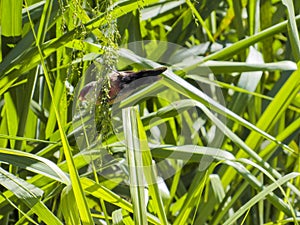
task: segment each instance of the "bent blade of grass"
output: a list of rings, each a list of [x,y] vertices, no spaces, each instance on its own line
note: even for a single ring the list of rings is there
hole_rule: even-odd
[[[161,81],[150,86],[151,88],[155,87],[156,90],[160,88],[162,84],[179,93],[191,99],[194,99],[202,103],[206,106],[220,114],[225,116],[253,131],[256,132],[263,137],[271,141],[276,143],[285,149],[289,151],[293,152],[293,149],[277,140],[272,136],[267,133],[249,122],[233,112],[224,106],[207,95],[203,92],[169,70],[167,70],[161,75],[167,79],[162,79]],[[120,56],[129,60],[136,63],[146,65],[151,68],[160,67],[161,65],[148,59],[143,58],[139,56],[128,50],[122,49],[119,52]],[[122,107],[132,102],[134,100],[131,98],[137,98],[138,96],[134,95],[128,98],[121,102],[120,107]],[[139,94],[141,95],[141,91]]]
[[[251,165],[252,167],[256,168],[264,173],[272,182],[277,184],[277,182],[271,174],[263,168],[257,164],[252,162],[251,160],[245,159],[239,159],[239,162],[241,162],[247,165]],[[290,212],[291,212],[296,224],[298,225],[297,220],[296,222],[296,217],[293,206],[288,198],[288,197],[282,187],[278,184],[278,188],[279,188],[282,194],[285,198],[290,208]],[[300,173],[299,174],[300,176]]]
[[[82,179],[81,177],[81,182],[84,189],[87,193],[95,197],[100,198],[101,198],[105,201],[110,202],[110,203],[119,207],[127,211],[132,213],[134,212],[132,204],[127,201],[123,199],[118,195],[105,187],[97,183],[96,182],[85,177],[83,177]],[[160,221],[158,218],[153,215],[149,213],[147,213],[147,218],[149,222],[157,225],[160,225]]]
[[[284,141],[285,140],[296,132],[300,130],[300,117],[294,121],[290,124],[283,130],[278,134],[279,135],[275,138],[280,141]],[[258,154],[263,158],[267,155],[268,155],[277,147],[275,143],[273,142],[271,142]]]
[[[205,84],[213,85],[217,87],[223,88],[235,91],[236,92],[246,94],[252,96],[253,96],[270,101],[272,101],[274,97],[270,97],[266,95],[258,93],[259,92],[252,92],[242,88],[226,83],[215,80],[213,81],[208,78],[204,78],[198,75],[187,75],[186,78],[192,79],[196,81],[198,81]],[[289,105],[288,107],[289,109],[294,111],[300,113],[300,109],[297,107],[292,106],[294,105]]]
[[[156,148],[152,149],[151,151],[154,157],[159,158],[165,158],[180,159],[185,161],[194,162],[201,162],[202,156],[205,155],[211,157],[213,158],[211,159],[224,160],[234,160],[235,158],[231,153],[217,148],[193,145],[184,145],[182,146],[163,146]]]
[[[207,115],[210,120],[214,122],[219,129],[233,141],[244,150],[248,157],[252,157],[254,159],[264,168],[268,171],[274,176],[278,178],[282,176],[275,170],[254,151],[243,141],[235,134],[218,118],[206,107],[201,103],[194,100],[182,100],[171,105],[163,108],[154,113],[150,114],[149,117],[144,117],[145,123],[154,117],[159,117],[163,119],[164,117],[173,116],[183,110],[186,110],[192,107],[197,107],[203,111]],[[175,152],[175,149],[173,149],[175,155],[180,158],[188,160],[199,160],[198,156],[193,154],[189,155],[183,152],[181,153],[184,149],[177,147]],[[173,154],[161,152],[158,154],[159,150],[154,149],[152,153],[154,156],[159,157],[159,155],[167,157],[168,155],[173,156]],[[211,149],[207,147],[203,147],[199,149],[192,146],[191,148],[197,149],[203,151],[207,151],[209,155]],[[293,186],[292,185],[292,189],[299,195],[300,193],[298,189]],[[224,152],[226,157],[230,157],[227,152]],[[172,151],[173,146],[169,149]],[[223,153],[219,152],[222,157]]]
[[[264,199],[267,195],[271,193],[276,189],[278,188],[278,185],[282,185],[290,180],[299,176],[300,174],[295,172],[294,172],[284,176],[279,179],[278,179],[276,183],[271,184],[265,188],[255,196],[249,201],[237,210],[229,219],[225,221],[224,225],[229,225],[235,223],[238,218],[240,217],[248,210],[258,202]]]
[[[66,174],[55,164],[51,161],[45,158],[32,154],[25,152],[20,151],[11,149],[0,148],[0,161],[27,169],[33,172],[49,177],[58,181],[65,184],[70,184],[70,180]]]
[[[152,152],[155,157],[162,158],[173,158],[185,160],[190,160],[194,162],[201,162],[201,156],[211,156],[215,160],[219,160],[223,161],[230,166],[235,169],[235,171],[239,173],[250,185],[256,189],[260,190],[262,186],[259,180],[248,171],[243,165],[238,162],[235,162],[235,157],[231,153],[215,148],[210,148],[199,146],[187,145],[189,146],[182,146],[164,147],[153,149]],[[292,214],[288,206],[281,202],[279,198],[275,194],[267,197],[277,207],[282,210],[289,215],[293,215]],[[187,215],[189,215],[190,211],[186,209],[180,215],[181,219],[178,221],[184,221]],[[190,197],[187,197],[186,202],[183,206],[184,208],[187,204],[192,208],[196,205],[191,206],[196,202],[192,201]],[[226,214],[227,210],[222,212],[220,215],[224,216]],[[216,218],[218,222],[221,218]],[[219,222],[214,223],[219,225]],[[179,153],[182,152],[182,154]]]
[[[266,29],[252,36],[239,41],[217,52],[212,54],[205,57],[199,62],[198,62],[193,65],[184,68],[186,72],[187,71],[197,68],[198,66],[199,65],[209,60],[220,60],[227,59],[235,54],[260,41],[275,34],[283,31],[287,29],[288,21],[284,21]],[[295,20],[298,24],[300,21],[300,15],[299,15],[295,17]]]
[[[276,95],[273,101],[271,102],[263,113],[256,125],[259,129],[268,132],[280,118],[280,116],[284,113],[291,102],[297,94],[300,89],[300,68],[294,72],[285,83]],[[245,141],[245,145],[249,146],[252,149],[256,149],[261,141],[262,140],[260,135],[252,130],[252,131]],[[227,179],[223,181],[224,185],[228,185],[234,177],[234,171],[229,168],[225,173]],[[246,156],[245,152],[239,151],[237,154],[237,158],[241,158]],[[287,150],[291,150],[290,148]]]
[[[24,224],[24,220],[27,220],[31,222],[32,224],[37,225],[39,224],[33,220],[30,216],[30,215],[32,211],[33,210],[28,210],[30,211],[26,213],[21,210],[20,207],[19,207],[13,202],[8,198],[5,197],[7,196],[1,195],[4,196],[11,206],[12,206],[23,216],[14,224],[17,225]]]
[[[71,180],[72,186],[74,193],[77,205],[81,219],[82,223],[85,225],[93,224],[93,222],[90,211],[87,204],[86,198],[80,183],[78,172],[75,165],[73,160],[70,146],[62,125],[59,113],[57,107],[53,105],[61,138],[64,153],[67,162]],[[54,99],[54,95],[47,67],[45,63],[45,59],[40,44],[37,40],[38,40],[34,31],[33,24],[30,20],[31,27],[36,40],[36,45],[38,52],[39,57],[44,73],[46,81],[49,91],[51,98]],[[28,16],[31,21],[30,14]],[[44,26],[41,23],[40,26]],[[44,5],[47,6],[47,4]]]
[[[202,104],[198,102],[194,103],[213,121],[220,130],[240,147],[243,149],[244,153],[245,154],[251,157],[256,160],[259,165],[260,165],[276,178],[281,178],[281,174],[278,171],[271,167],[269,163],[264,160],[252,149],[248,146],[246,142],[245,142],[235,134],[221,121],[209,110]],[[223,176],[227,178],[222,180],[225,187],[228,185],[228,178],[229,178],[233,179],[233,173],[229,174],[225,174],[230,177]],[[288,184],[288,185],[296,194],[300,196],[300,192],[298,188],[297,188],[293,185],[289,183]],[[236,158],[238,158],[237,155]]]
[[[275,139],[275,138],[264,131],[236,114],[207,95],[203,92],[176,75],[168,71],[163,74],[170,79],[163,80],[165,85],[176,91],[181,93],[189,98],[197,100],[202,103],[206,106],[222,115],[226,116],[234,121],[239,123],[256,133],[271,141],[275,142],[281,146],[285,149],[293,152],[293,150],[289,147]]]
[[[272,102],[271,102],[263,113],[256,125],[259,128],[267,132],[271,129],[281,116],[286,110],[289,105],[298,93],[300,89],[300,67],[295,71],[291,75],[281,88],[274,98]],[[255,149],[261,140],[260,136],[255,132],[251,132],[246,141],[247,144],[254,149]]]
[[[226,164],[231,167],[247,181],[247,185],[251,184],[250,185],[257,190],[261,190],[263,184],[247,169],[240,163],[238,162],[232,154],[223,150],[215,148],[209,148],[201,146],[188,145],[186,146],[169,146],[157,148],[152,150],[153,157],[162,158],[175,158],[185,160],[189,160],[201,163],[202,156],[208,156],[212,157],[216,161],[220,161]],[[293,213],[288,205],[287,205],[279,198],[276,195],[272,194],[266,197],[279,209],[283,211],[288,215],[293,215]],[[219,224],[222,217],[227,214],[231,206],[229,203],[223,211],[215,218],[214,224]],[[261,172],[265,173],[274,179],[273,175],[271,175],[268,171],[261,167],[257,164],[254,165],[258,168],[261,168]],[[233,198],[232,201],[238,200]],[[191,204],[190,200],[188,204]]]
[[[3,78],[4,74],[9,74],[11,82],[22,74],[33,68],[37,66],[41,59],[41,57],[39,54],[39,49],[35,46],[25,51],[23,50],[21,56],[19,52],[19,54],[13,54],[18,57],[8,59],[4,59],[0,66],[0,78]],[[47,42],[40,45],[41,49],[43,50],[44,56],[43,58],[46,58],[58,49],[74,39],[79,37],[84,32],[90,32],[95,30],[107,23],[105,12],[97,17],[89,21],[83,25],[77,27],[61,36],[62,37],[52,39]],[[152,4],[158,2],[158,0],[150,0],[148,1],[140,0],[135,2],[130,1],[121,3],[117,2],[114,9],[112,13],[112,17],[116,19],[128,13],[147,5]],[[100,40],[107,43],[106,36],[102,35]]]
[[[63,223],[48,209],[40,199],[43,193],[43,191],[33,185],[28,183],[20,178],[15,176],[0,168],[0,181],[1,185],[8,189],[30,208],[32,210],[33,210],[36,215],[47,224],[62,225]]]
[[[265,169],[271,173],[274,177],[279,178],[281,177],[280,173],[274,169],[254,151],[244,142],[235,134],[224,124],[208,109],[202,104],[193,100],[181,100],[180,103],[174,104],[168,107],[158,110],[155,114],[151,114],[151,117],[147,118],[146,121],[150,119],[153,116],[158,116],[162,118],[166,116],[173,116],[174,114],[187,109],[195,106],[200,108],[216,125],[219,129],[246,152],[248,156],[253,158]],[[187,160],[199,160],[199,156],[195,155],[188,155],[184,152],[180,153],[180,148],[176,148],[176,152],[177,156],[175,157],[180,157]],[[159,150],[153,150],[153,155],[157,157],[161,155],[166,157],[169,155],[172,157],[174,155],[169,153],[159,152]],[[300,191],[296,187],[289,183],[288,182],[288,186],[298,195],[300,195]],[[232,170],[230,175],[228,175],[230,179],[232,174],[236,174],[236,171]],[[223,184],[227,185],[227,178],[224,176],[226,179],[223,179]],[[212,152],[206,147],[203,150],[208,152]],[[225,153],[225,155],[229,153]],[[160,153],[155,152],[157,151]],[[221,153],[223,152],[218,152]]]
[[[211,60],[205,62],[197,67],[197,68],[201,69],[203,68],[204,69],[209,68],[212,72],[217,73],[227,73],[242,72],[263,71],[270,71],[283,70],[281,71],[290,70],[296,70],[297,68],[297,64],[292,61],[281,61],[269,63],[265,63],[251,62],[252,63],[246,62],[241,62],[221,61],[217,61]]]
[[[273,168],[265,161],[243,141],[235,134],[207,108],[202,104],[199,102],[192,100],[184,100],[180,101],[184,104],[173,104],[176,106],[180,106],[180,107],[185,104],[186,104],[191,106],[195,106],[202,110],[219,129],[234,142],[244,150],[247,154],[249,158],[249,156],[256,160],[259,165],[266,170],[276,178],[281,178],[281,174]],[[300,190],[290,183],[288,183],[288,186],[298,195],[300,195]],[[282,202],[277,203],[284,209],[287,214],[289,210],[286,206],[284,206]],[[236,174],[235,170],[231,169],[231,174],[227,175],[230,179],[232,174]],[[224,179],[222,179],[223,184],[227,182],[227,178],[223,175]],[[223,186],[227,186],[227,183],[226,185]],[[189,158],[184,158],[187,159]]]
[[[255,175],[254,175],[240,163],[237,161],[230,161],[226,160],[228,161],[224,161],[224,164],[228,165],[229,167],[234,169],[234,171],[241,175],[247,182],[242,183],[242,185],[240,185],[238,190],[235,190],[235,194],[229,198],[231,200],[224,205],[220,207],[217,212],[215,217],[213,219],[212,225],[223,224],[222,220],[228,212],[233,206],[235,202],[240,200],[241,193],[242,195],[249,184],[256,190],[259,191],[263,191],[265,187],[264,186],[256,177]],[[289,205],[285,203],[282,199],[277,196],[272,192],[270,192],[266,197],[272,204],[282,212],[283,212],[288,216],[292,216],[294,212],[293,211]],[[256,165],[257,168],[260,168],[259,165]],[[264,172],[265,170],[264,169],[260,172]],[[282,177],[278,178],[281,179]],[[269,175],[268,171],[267,172]]]

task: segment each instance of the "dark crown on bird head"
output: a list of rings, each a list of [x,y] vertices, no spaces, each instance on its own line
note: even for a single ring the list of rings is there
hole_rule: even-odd
[[[157,76],[161,74],[168,69],[165,67],[158,67],[160,68],[142,70],[138,71],[114,71],[109,74],[110,83],[109,98],[110,101],[114,100],[117,97],[121,90],[134,81],[141,78],[146,77],[150,77]],[[100,98],[101,86],[101,80],[97,80],[99,81],[93,81],[84,86],[80,92],[79,96],[79,100],[84,101],[88,99],[87,96],[91,93],[97,96],[97,98]],[[95,91],[99,92],[99,94],[96,94]],[[157,79],[153,80],[156,81]],[[99,88],[96,87],[98,86]]]

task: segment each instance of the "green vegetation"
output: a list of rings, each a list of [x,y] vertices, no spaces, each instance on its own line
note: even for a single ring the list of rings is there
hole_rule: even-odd
[[[0,117],[0,224],[173,224],[177,225],[198,224],[298,224],[300,220],[300,159],[299,155],[300,131],[300,44],[298,28],[300,23],[300,0],[284,0],[238,1],[228,0],[200,1],[186,0],[108,0],[104,1],[80,0],[1,0]],[[126,95],[131,86],[119,94],[123,99],[112,104],[108,100],[109,84],[106,74],[113,69],[124,70],[141,70],[163,66],[169,67],[158,82],[140,79],[135,85],[141,88]],[[85,83],[100,78],[104,80],[101,89],[102,95],[99,99],[80,101],[77,96]]]

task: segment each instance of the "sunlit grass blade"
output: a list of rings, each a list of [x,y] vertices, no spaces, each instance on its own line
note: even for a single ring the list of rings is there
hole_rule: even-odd
[[[271,184],[265,188],[255,196],[249,201],[245,204],[237,211],[226,221],[222,224],[227,225],[232,224],[236,222],[237,219],[245,213],[245,212],[259,201],[265,198],[265,196],[269,194],[277,188],[278,188],[278,185],[281,185],[289,181],[290,180],[299,176],[299,173],[291,173],[287,175],[286,175],[283,177],[279,179],[278,179],[276,183]]]
[[[200,199],[206,183],[207,182],[207,178],[208,176],[211,171],[207,170],[206,171],[200,170],[196,170],[196,175],[187,193],[187,195],[179,213],[174,222],[174,225],[180,225],[182,221],[187,221],[193,209],[197,208],[198,205],[200,201],[199,199]]]
[[[279,119],[281,115],[285,112],[288,106],[297,94],[300,89],[300,71],[299,69],[292,74],[287,81],[276,95],[274,99],[268,106],[260,118],[256,125],[258,127],[263,130],[268,132],[275,124]],[[247,137],[246,144],[253,149],[256,149],[258,145],[261,141],[261,138],[255,132],[251,132],[249,136]],[[237,157],[242,157],[245,155],[239,152]]]
[[[63,190],[61,194],[61,201],[60,208],[64,217],[65,223],[68,224],[80,224],[80,218],[77,206],[76,207],[76,202],[75,198],[74,193],[71,186],[69,185],[63,189]]]
[[[147,210],[146,205],[147,205],[146,188],[146,183],[145,176],[143,170],[143,163],[142,152],[143,150],[140,143],[139,136],[137,116],[137,109],[132,107],[122,110],[122,114],[124,131],[124,136],[126,147],[126,153],[128,162],[129,172],[129,181],[131,197],[133,202],[134,213],[134,220],[135,224],[147,224],[147,220],[146,215]]]
[[[289,125],[282,131],[278,134],[279,135],[275,138],[281,141],[283,141],[287,139],[289,137],[296,133],[300,126],[300,116],[298,119],[294,121]],[[273,142],[269,144],[259,153],[262,158],[263,158],[268,155],[278,147],[275,143],[273,143]]]
[[[232,120],[241,124],[252,131],[257,133],[263,137],[274,142],[278,144],[286,150],[294,151],[286,145],[280,142],[270,135],[256,126],[247,121],[224,106],[210,97],[199,89],[189,83],[180,77],[176,75],[171,71],[168,70],[163,73],[163,76],[167,79],[164,79],[159,83],[154,84],[150,86],[152,88],[156,85],[155,89],[157,90],[160,86],[162,84],[179,93],[191,99],[194,99],[204,104],[211,109],[227,117]],[[154,67],[159,67],[160,65],[150,60],[146,59],[134,54],[133,52],[124,49],[119,52],[120,56],[128,59],[132,61],[138,63],[142,63]],[[120,104],[123,106],[129,104],[133,99],[131,98],[137,98],[138,96],[134,95],[128,98]],[[141,95],[143,93],[138,93]]]
[[[164,209],[161,194],[160,195],[159,182],[160,182],[157,177],[156,166],[153,160],[150,149],[148,145],[148,143],[147,136],[137,110],[136,111],[137,116],[136,116],[138,132],[138,138],[140,145],[141,150],[142,152],[143,172],[149,188],[149,195],[153,201],[153,206],[159,217],[162,224],[166,225],[170,223],[167,220],[166,213]]]
[[[239,146],[244,150],[248,157],[251,157],[256,160],[259,165],[260,165],[276,178],[280,178],[281,174],[277,171],[275,170],[265,161],[243,141],[235,134],[221,121],[208,109],[205,106],[198,102],[194,101],[192,104],[191,100],[184,100],[186,101],[181,101],[184,102],[189,103],[189,105],[193,105],[199,107],[216,125],[221,131]],[[232,180],[232,174],[236,174],[234,173],[232,168],[229,168],[227,172],[228,173],[229,170],[231,170],[231,174],[228,174],[222,179],[224,186],[227,186],[228,179],[226,178],[231,178]],[[289,187],[291,187],[299,196],[299,190],[294,186],[288,183]]]
[[[212,43],[213,41],[214,43],[214,39],[210,31],[207,27],[203,19],[200,15],[196,8],[195,7],[190,0],[186,0],[187,5],[188,5],[193,13],[200,23],[201,25],[201,27],[203,27],[207,33],[208,37]]]
[[[230,73],[241,72],[262,71],[274,71],[279,70],[283,71],[288,70],[296,70],[297,68],[297,64],[292,61],[282,61],[269,63],[259,62],[249,61],[251,62],[241,62],[221,61],[217,61],[211,60],[206,62],[205,62],[196,68],[203,69],[204,72],[206,70],[204,69],[209,69],[209,72],[213,72],[217,74],[222,73]],[[187,75],[191,74],[193,73],[187,73],[189,74]],[[199,61],[201,60],[200,58]]]
[[[230,57],[244,49],[260,41],[277,33],[281,31],[283,31],[287,29],[288,21],[284,21],[271,27],[264,30],[252,36],[239,41],[223,49],[205,57],[204,57],[202,61],[194,65],[185,68],[185,71],[188,71],[198,67],[198,65],[206,61],[211,60],[222,60],[230,58]],[[299,15],[295,18],[297,23],[299,23],[300,21],[300,15]]]
[[[0,181],[1,185],[11,191],[23,202],[38,215],[41,220],[48,224],[56,224],[60,225],[63,224],[44,204],[40,199],[43,193],[44,192],[40,189],[15,176],[0,168]]]
[[[249,1],[219,0],[207,1],[177,0],[116,0],[112,1],[2,0],[0,6],[1,45],[0,68],[0,172],[2,192],[0,196],[0,224],[100,224],[194,224],[198,225],[241,224],[299,224],[300,176],[294,172],[299,172],[300,85],[299,74],[300,44],[298,31],[300,22],[300,1],[277,0]],[[169,68],[161,75],[156,83],[144,82],[145,87],[139,87],[128,97],[122,96],[124,89],[119,93],[123,101],[107,106],[104,115],[112,115],[106,120],[112,123],[112,128],[107,134],[103,132],[102,119],[94,123],[94,109],[98,110],[104,106],[83,101],[77,96],[90,76],[89,66],[95,61],[108,63],[111,70],[131,70],[135,71],[165,66]],[[84,110],[81,121],[74,110],[74,106]],[[135,106],[139,108],[129,108],[123,120],[122,108]],[[89,137],[88,147],[81,143]],[[99,80],[98,72],[91,80]],[[122,81],[118,87],[129,86]]]
[[[286,6],[288,14],[288,28],[289,36],[291,44],[294,57],[296,62],[299,62],[300,58],[300,47],[299,32],[297,26],[295,15],[295,13],[294,6],[292,1],[284,0],[282,0],[283,4]]]
[[[129,215],[127,211],[120,209],[119,210],[115,210],[112,214],[112,218],[113,224],[118,225],[124,225],[122,224],[130,225],[134,225],[134,223],[130,216]]]
[[[127,201],[125,200],[115,193],[103,186],[98,184],[92,180],[91,180],[87,178],[81,178],[81,182],[84,189],[87,193],[98,198],[102,198],[104,201],[109,202],[129,212],[133,213],[133,205]],[[159,225],[160,223],[159,219],[151,214],[147,213],[147,218],[149,221],[151,223]]]
[[[26,169],[39,174],[43,174],[43,175],[59,181],[63,183],[67,184],[71,183],[67,175],[55,164],[51,161],[45,158],[40,157],[29,153],[15,150],[11,149],[6,149],[0,148],[0,161],[16,166]]]
[[[225,197],[225,191],[219,176],[216,174],[211,174],[209,177],[209,185],[206,186],[205,195],[203,196],[203,200],[200,204],[198,210],[198,215],[195,221],[195,224],[204,224],[205,222],[212,213],[216,204],[221,204],[221,203]]]
[[[81,186],[78,173],[74,164],[73,158],[72,157],[71,148],[65,133],[63,129],[59,113],[57,108],[54,104],[54,109],[61,138],[64,154],[65,155],[68,166],[71,181],[75,197],[81,220],[83,224],[93,224],[92,218],[86,200],[85,195]],[[36,42],[36,47],[37,47],[45,77],[51,98],[54,99],[54,94],[52,88],[48,71],[43,54],[41,48],[40,43]],[[37,37],[36,36],[33,28],[33,24],[31,23],[33,34],[34,32],[35,40],[37,41]],[[40,24],[41,27],[45,24]]]

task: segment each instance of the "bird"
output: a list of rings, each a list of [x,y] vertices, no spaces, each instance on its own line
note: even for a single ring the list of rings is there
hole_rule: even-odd
[[[149,77],[155,78],[150,80],[145,81],[151,83],[159,79],[158,75],[162,74],[163,72],[167,70],[167,67],[157,67],[159,68],[141,70],[139,71],[116,71],[118,70],[112,72],[108,74],[109,79],[110,87],[108,94],[108,99],[109,103],[115,103],[115,99],[118,97],[118,102],[128,96],[130,91],[133,87],[128,86],[135,81],[142,78]],[[85,101],[89,101],[89,99],[97,99],[95,104],[100,104],[99,99],[101,99],[101,90],[103,79],[98,79],[100,80],[90,82],[81,89],[78,97],[81,102]],[[127,96],[118,96],[121,91],[127,88],[126,92],[121,94]],[[137,87],[138,86],[145,84],[136,83]],[[131,90],[131,92],[133,91],[135,90]]]

